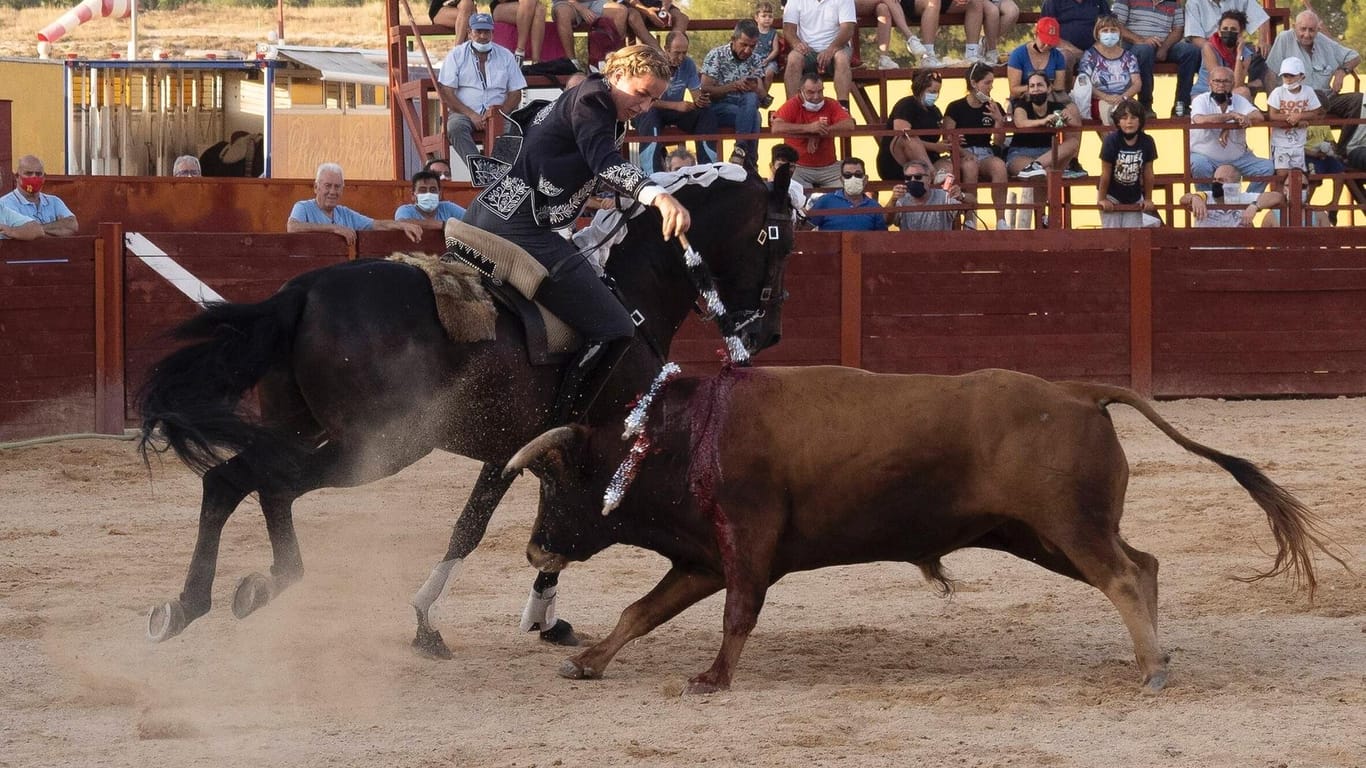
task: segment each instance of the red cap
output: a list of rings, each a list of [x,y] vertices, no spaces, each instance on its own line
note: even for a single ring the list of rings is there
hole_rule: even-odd
[[[1060,24],[1056,18],[1044,16],[1040,18],[1036,24],[1035,33],[1041,43],[1051,46],[1055,46],[1059,44],[1061,40],[1060,33]]]

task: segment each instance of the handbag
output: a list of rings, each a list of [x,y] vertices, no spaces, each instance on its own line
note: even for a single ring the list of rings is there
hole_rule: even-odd
[[[1089,76],[1080,72],[1076,77],[1071,94],[1072,101],[1079,111],[1083,120],[1093,120],[1092,99],[1093,88]]]

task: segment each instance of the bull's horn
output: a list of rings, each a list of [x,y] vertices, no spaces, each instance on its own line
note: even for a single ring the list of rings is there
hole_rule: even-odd
[[[571,426],[561,426],[545,432],[534,438],[524,446],[509,460],[503,471],[503,477],[509,477],[518,473],[527,468],[533,462],[552,449],[558,447],[568,445],[577,438],[578,428]]]

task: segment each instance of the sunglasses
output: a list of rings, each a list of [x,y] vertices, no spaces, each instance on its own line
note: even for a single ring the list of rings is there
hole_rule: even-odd
[[[842,172],[842,176],[844,179],[857,178],[865,178],[865,171],[856,171],[854,172]]]
[[[910,181],[922,181],[926,179],[926,174],[906,174],[904,177],[905,180]]]

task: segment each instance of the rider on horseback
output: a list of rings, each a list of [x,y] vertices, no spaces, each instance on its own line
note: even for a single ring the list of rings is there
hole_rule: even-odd
[[[687,209],[622,156],[620,149],[626,121],[649,109],[665,90],[671,75],[670,66],[658,50],[638,44],[609,55],[601,73],[568,90],[525,122],[520,150],[505,174],[481,193],[468,210],[464,222],[504,237],[522,247],[550,271],[534,298],[584,336],[583,346],[567,367],[554,409],[558,424],[582,419],[630,342],[635,327],[627,310],[566,236],[588,198],[602,186],[660,210],[665,240],[686,233],[691,222]]]

